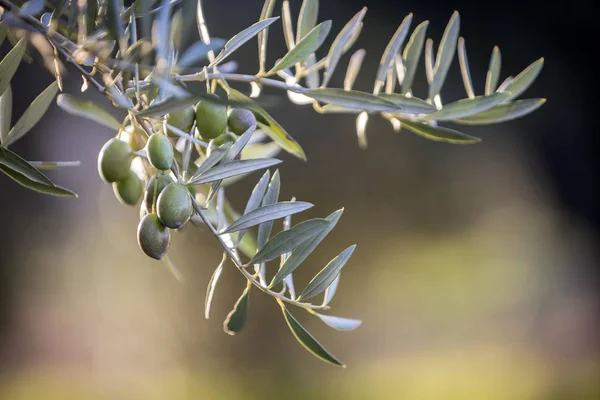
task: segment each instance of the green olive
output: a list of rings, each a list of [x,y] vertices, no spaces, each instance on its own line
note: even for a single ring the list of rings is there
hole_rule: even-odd
[[[189,134],[194,122],[195,112],[194,107],[190,106],[175,112],[170,113],[167,119],[167,124],[175,127]],[[167,132],[169,136],[174,137],[180,137],[176,134],[169,129],[168,128]]]
[[[169,170],[173,163],[174,152],[170,141],[167,136],[157,133],[151,135],[147,144],[147,153],[149,161],[157,170]]]
[[[175,182],[171,175],[165,174],[159,174],[151,177],[146,187],[144,198],[144,203],[147,211],[151,211],[155,202],[155,197],[156,199],[168,184]]]
[[[170,241],[170,233],[167,227],[164,226],[156,214],[152,213],[144,216],[138,225],[137,236],[138,243],[141,249],[145,254],[154,259],[159,260],[165,255],[169,247]]]
[[[244,109],[239,108],[235,108],[230,111],[228,119],[228,125],[230,130],[234,133],[239,136],[246,132],[249,129],[256,123],[256,119],[254,115],[251,111]]]
[[[234,136],[233,138],[231,134],[224,133],[213,139],[211,143],[215,146],[220,146],[226,143],[235,141]]]
[[[163,190],[158,198],[156,210],[161,221],[165,226],[173,229],[177,229],[183,226],[189,219],[192,213],[192,204],[189,190],[184,186],[178,183],[171,183]]]
[[[196,105],[196,128],[201,139],[208,140],[216,138],[225,130],[227,123],[227,108],[225,105],[203,100]],[[218,97],[214,96],[217,101]]]
[[[142,182],[135,173],[130,171],[126,178],[117,182],[113,183],[113,189],[119,201],[124,204],[133,206],[137,204],[140,199],[142,195],[143,190],[143,186]]]
[[[99,154],[98,161],[98,170],[100,175],[103,180],[109,183],[117,182],[126,178],[130,171],[130,167],[133,157],[132,151],[129,144],[120,140],[113,138],[106,143],[102,148]]]

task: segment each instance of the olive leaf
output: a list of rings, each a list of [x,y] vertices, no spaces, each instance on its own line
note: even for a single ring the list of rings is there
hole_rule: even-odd
[[[461,73],[462,78],[465,89],[468,96],[472,100],[475,96],[468,61],[465,40],[461,36],[458,41],[458,56]]]
[[[412,13],[405,17],[385,49],[383,54],[377,71],[375,83],[375,94],[378,94],[379,90],[384,83],[389,70],[392,68],[394,61],[408,33],[412,20]]]
[[[44,194],[62,197],[78,197],[77,194],[67,189],[57,185],[52,184],[52,185],[43,184],[32,180],[16,171],[11,169],[5,165],[0,161],[0,170],[4,173],[9,177],[19,184],[24,187]]]
[[[263,199],[269,184],[270,180],[270,172],[271,171],[267,170],[260,179],[254,188],[247,202],[246,206],[244,210],[244,216],[251,212],[257,209],[260,205]],[[245,229],[241,229],[238,234],[237,242],[240,243],[245,235],[246,231]],[[235,219],[239,221],[239,217]]]
[[[357,328],[362,324],[362,320],[341,317],[326,315],[315,312],[312,313],[323,321],[327,325],[337,330],[344,331],[349,331],[353,330]]]
[[[10,131],[3,142],[3,146],[9,146],[25,135],[41,118],[45,113],[52,102],[58,91],[58,86],[57,82],[53,82],[37,97],[34,100]]]
[[[284,128],[265,111],[259,104],[240,92],[230,87],[229,99],[242,104],[246,108],[254,113],[257,119],[259,127],[273,140],[281,146],[281,148],[301,159],[306,161],[306,156],[303,150],[297,142],[286,132]]]
[[[228,152],[231,147],[231,143],[225,143],[225,144],[213,150],[211,153],[202,163],[196,170],[192,176],[189,180],[190,183],[194,183],[195,180],[201,175],[212,168],[222,160],[226,156]]]
[[[486,96],[479,96],[472,98],[468,98],[449,103],[443,106],[443,108],[435,112],[428,114],[424,118],[428,120],[447,121],[471,116],[488,110],[506,101],[510,97],[510,93],[504,92],[499,92]]]
[[[3,94],[9,85],[11,80],[15,73],[25,53],[26,47],[26,39],[22,37],[17,43],[0,62],[0,94]]]
[[[306,349],[316,357],[328,363],[339,366],[346,367],[343,363],[332,355],[304,328],[288,310],[282,302],[278,300],[282,310],[286,323],[299,343]]]
[[[510,83],[505,86],[502,91],[505,92],[510,92],[510,96],[505,100],[508,101],[514,99],[518,97],[524,92],[528,89],[535,80],[539,74],[543,66],[544,62],[544,58],[540,58],[529,66],[510,81]]]
[[[272,221],[278,219],[307,210],[313,206],[312,204],[305,202],[281,202],[267,205],[254,209],[241,217],[232,223],[219,234],[231,233],[252,227],[268,221]]]
[[[406,68],[404,78],[402,82],[402,94],[406,94],[411,91],[412,85],[417,69],[418,64],[420,59],[426,35],[426,31],[430,21],[424,21],[415,28],[403,52],[403,61]]]
[[[248,310],[249,296],[251,286],[247,286],[240,297],[235,304],[233,309],[228,315],[224,322],[224,330],[227,334],[234,335],[242,330],[245,324],[247,317]]]
[[[178,68],[186,68],[206,59],[210,51],[217,51],[221,49],[225,43],[225,39],[213,38],[209,46],[201,41],[198,41],[192,45],[188,47],[185,51],[179,58],[177,64]]]
[[[327,88],[319,88],[310,90],[302,91],[302,94],[320,101],[338,106],[373,112],[402,112],[402,108],[395,104],[385,99],[366,92],[350,90]]]
[[[284,0],[282,6],[282,20],[284,39],[288,50],[292,50],[294,47],[296,42],[295,42],[293,29],[290,8],[289,4],[289,0]]]
[[[325,21],[314,28],[283,57],[266,75],[272,75],[295,64],[304,60],[311,54],[315,52],[323,43],[328,35],[331,28],[331,21]]]
[[[277,164],[281,163],[281,161],[277,159],[255,159],[251,160],[242,160],[229,162],[229,163],[217,166],[198,176],[192,183],[195,184],[200,184],[212,182],[238,175],[252,172],[258,170],[270,167]]]
[[[232,54],[235,51],[244,44],[266,28],[278,19],[278,16],[260,21],[245,29],[233,37],[225,44],[223,49],[214,60],[210,63],[209,68],[219,64]]]
[[[126,50],[127,46],[126,38],[124,36],[124,29],[122,20],[120,14],[123,8],[123,4],[122,0],[106,0],[106,22],[108,30],[114,40],[116,40],[119,45],[120,49],[124,52]]]
[[[470,144],[479,142],[481,139],[467,135],[461,132],[447,128],[411,121],[403,120],[402,121],[403,126],[414,133],[418,135],[431,140],[457,144]]]
[[[486,76],[485,92],[486,96],[492,93],[496,90],[500,75],[501,63],[501,54],[498,46],[495,46],[492,52],[488,69]]]
[[[121,123],[116,120],[110,113],[101,107],[90,101],[79,99],[68,94],[63,93],[57,96],[57,105],[67,113],[88,119],[103,125],[115,130],[119,130],[121,127]]]
[[[12,91],[10,85],[6,89],[4,93],[0,97],[0,145],[4,144],[4,141],[10,130],[11,123],[12,107]]]
[[[258,45],[259,59],[260,71],[264,72],[265,68],[267,49],[268,31],[268,27],[262,31],[258,33]],[[276,1],[274,0],[265,0],[261,13],[259,21],[263,21],[271,17]]]
[[[393,103],[397,105],[400,109],[402,114],[429,114],[435,112],[436,108],[432,105],[423,100],[416,97],[408,97],[402,94],[396,93],[383,93],[378,96],[385,100]]]
[[[324,227],[322,231],[293,250],[283,265],[272,280],[272,285],[275,285],[282,281],[284,277],[294,272],[316,248],[322,241],[333,229],[337,224],[343,213],[343,208],[334,212],[325,218],[329,223],[328,225]]]
[[[181,110],[187,107],[195,104],[202,100],[217,103],[222,103],[210,95],[195,92],[195,94],[184,97],[170,97],[161,101],[156,101],[148,107],[137,113],[138,116],[147,117],[153,117],[160,116]]]
[[[262,201],[262,206],[267,206],[273,204],[277,202],[279,198],[281,181],[279,172],[280,171],[276,170],[272,177],[268,187]],[[260,249],[266,244],[269,239],[271,232],[273,223],[272,221],[268,221],[263,223],[259,226],[257,240],[257,248]]]
[[[460,18],[458,12],[454,12],[445,30],[439,46],[433,70],[433,78],[429,90],[429,98],[433,98],[439,94],[445,81],[450,66],[453,60],[457,44],[460,25]]]
[[[344,89],[348,91],[351,90],[360,71],[366,52],[364,49],[359,49],[351,56],[346,73],[344,84]]]
[[[351,41],[355,29],[361,22],[367,10],[365,7],[354,16],[344,27],[337,36],[329,50],[326,60],[326,68],[323,79],[322,87],[326,87],[330,80],[344,51],[346,44]]]
[[[325,290],[323,303],[322,304],[323,306],[327,306],[335,296],[340,279],[341,273],[337,275],[337,276],[327,289]]]
[[[267,158],[275,157],[281,150],[280,146],[274,142],[270,142],[268,143],[260,143],[250,144],[243,149],[241,155],[241,159]]]
[[[248,264],[251,265],[270,261],[284,253],[290,252],[299,245],[317,234],[330,223],[324,219],[312,219],[298,224],[288,230],[279,232],[264,245],[257,253]],[[270,286],[273,286],[273,281]]]
[[[318,20],[319,2],[318,0],[304,0],[300,9],[298,20],[297,30],[296,43],[299,43],[316,25]]]
[[[226,252],[223,252],[222,260],[217,267],[212,275],[208,284],[207,291],[205,299],[205,318],[208,319],[210,318],[210,314],[211,306],[214,295],[215,289],[216,291],[216,286],[219,280],[222,273],[225,262],[228,258]]]
[[[344,250],[335,258],[328,263],[309,283],[302,293],[298,298],[299,301],[319,295],[321,293],[327,289],[339,274],[342,269],[350,258],[354,251],[356,246],[354,245]]]
[[[509,121],[526,115],[536,110],[546,102],[546,99],[541,99],[527,99],[514,101],[502,104],[488,110],[469,117],[462,118],[453,120],[454,123],[465,125],[483,125],[494,124]]]

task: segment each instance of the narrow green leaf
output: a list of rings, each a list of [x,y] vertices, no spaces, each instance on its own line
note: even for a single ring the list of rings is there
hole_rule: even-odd
[[[429,38],[425,43],[425,68],[427,81],[430,86],[433,82],[434,76],[434,68],[435,58],[433,52],[433,40]]]
[[[35,99],[10,131],[3,144],[5,146],[11,145],[25,135],[29,130],[35,126],[45,113],[52,102],[58,91],[58,86],[57,82],[53,82]]]
[[[281,152],[281,147],[277,143],[273,142],[269,142],[267,143],[259,143],[251,144],[247,146],[242,150],[241,157],[242,160],[248,159],[265,158],[271,158],[275,156]]]
[[[306,156],[303,150],[300,146],[285,130],[279,123],[275,120],[257,103],[237,90],[230,88],[230,100],[236,101],[244,105],[242,106],[248,109],[254,113],[257,119],[259,125],[269,137],[281,146],[281,148],[301,159],[306,161]]]
[[[124,31],[123,22],[121,18],[120,14],[123,8],[123,4],[122,0],[106,0],[106,22],[108,30],[112,38],[117,41],[122,52],[125,52],[127,45],[126,40],[124,37]]]
[[[198,41],[192,45],[188,47],[185,51],[179,58],[177,64],[178,68],[186,68],[195,65],[201,61],[207,59],[209,51],[217,51],[221,49],[225,44],[225,40],[217,38],[212,38],[210,45],[207,45],[201,41]]]
[[[31,181],[45,185],[53,186],[52,182],[42,173],[17,154],[6,148],[0,147],[0,163],[10,169],[22,175]]]
[[[121,124],[107,111],[101,107],[90,101],[79,99],[68,94],[63,93],[57,96],[57,105],[62,109],[68,113],[74,115],[88,119],[108,127],[115,130],[119,130],[121,128]]]
[[[265,67],[267,51],[268,27],[262,31],[258,33],[258,43],[259,59],[260,71],[263,72],[265,71]],[[263,21],[271,17],[273,12],[274,7],[276,2],[275,0],[265,0],[261,13],[259,21]]]
[[[509,101],[518,97],[524,92],[528,89],[535,80],[539,74],[543,66],[544,62],[544,58],[540,58],[529,66],[515,77],[503,90],[505,92],[509,92],[512,94],[505,101]]]
[[[412,85],[415,76],[425,40],[427,27],[428,27],[429,21],[424,21],[415,28],[403,52],[403,60],[406,67],[404,79],[402,83],[402,95],[411,92]]]
[[[359,49],[351,56],[346,73],[344,84],[344,90],[351,90],[360,71],[366,52],[364,49]]]
[[[329,215],[326,219],[329,223],[319,234],[309,240],[306,241],[295,249],[292,252],[278,272],[282,276],[273,279],[273,284],[277,284],[286,276],[294,272],[316,248],[337,224],[343,213],[343,209],[340,209]]]
[[[301,7],[298,20],[296,43],[298,43],[316,26],[318,19],[319,4],[319,0],[304,0]]]
[[[191,183],[195,184],[200,184],[212,182],[234,176],[251,172],[269,167],[281,163],[281,161],[276,159],[255,159],[253,160],[247,160],[233,161],[223,165],[219,165],[213,168],[201,175]]]
[[[0,97],[0,145],[4,144],[4,141],[10,130],[11,125],[12,109],[12,91],[10,85],[8,85],[4,93]]]
[[[330,49],[326,59],[326,68],[323,79],[322,87],[326,87],[332,76],[343,53],[345,45],[349,42],[355,29],[362,20],[367,11],[366,6],[354,16],[344,27],[337,36]]]
[[[247,202],[246,206],[244,210],[244,216],[251,212],[257,209],[260,205],[264,197],[269,184],[270,178],[270,172],[268,169],[263,175],[254,188]],[[246,231],[245,229],[240,230],[238,235],[237,242],[240,243],[245,235]]]
[[[322,44],[328,35],[331,28],[331,21],[325,21],[317,26],[312,30],[299,42],[266,74],[268,75],[272,75],[284,69],[292,66],[298,62],[304,61],[308,56],[316,51]]]
[[[443,106],[443,108],[424,117],[427,120],[445,121],[469,117],[488,110],[506,101],[506,100],[511,94],[506,92],[501,93],[500,92],[485,96],[479,96],[472,98],[468,98],[449,103]]]
[[[467,135],[461,132],[447,128],[411,121],[401,120],[404,127],[405,127],[414,133],[418,135],[431,140],[457,144],[468,144],[480,142],[481,139]]]
[[[249,264],[258,264],[272,260],[284,253],[291,251],[299,245],[317,234],[330,223],[324,219],[312,219],[298,224],[286,231],[281,231],[271,239],[258,251]],[[272,286],[276,283],[272,282],[270,286]],[[285,276],[281,276],[282,280],[287,274]]]
[[[286,308],[280,300],[279,302],[285,319],[288,326],[299,343],[306,349],[316,357],[328,363],[339,366],[346,367],[343,363],[332,355],[304,328]]]
[[[260,21],[245,29],[230,39],[225,45],[223,49],[215,59],[209,66],[210,67],[217,65],[223,61],[244,44],[266,28],[278,19],[278,16]]]
[[[9,85],[11,80],[15,73],[25,53],[26,47],[26,42],[25,38],[21,38],[17,43],[5,57],[0,62],[0,94],[3,94]]]
[[[278,170],[276,170],[267,189],[262,201],[262,206],[267,206],[278,202],[280,192],[280,188],[281,184],[280,175]],[[257,240],[257,249],[262,248],[266,244],[270,237],[271,232],[273,223],[272,221],[268,221],[263,223],[259,226]]]
[[[486,77],[485,94],[488,95],[492,93],[496,90],[498,83],[500,75],[501,65],[501,54],[498,46],[494,46],[490,60],[489,66]]]
[[[373,112],[402,112],[402,108],[391,102],[382,98],[366,92],[352,90],[348,91],[342,89],[324,88],[302,91],[302,94],[322,102],[344,107]]]
[[[464,86],[467,94],[470,99],[473,99],[475,96],[469,67],[466,49],[465,41],[463,37],[460,37],[458,43],[458,55],[461,74]]]
[[[447,26],[440,43],[435,62],[433,80],[429,89],[429,98],[433,99],[437,95],[439,94],[445,81],[449,68],[453,60],[457,44],[460,25],[460,18],[458,12],[454,12]]]
[[[408,97],[402,94],[396,93],[386,94],[388,93],[383,93],[378,96],[384,99],[397,105],[401,110],[400,112],[404,114],[428,114],[436,111],[436,108],[432,105],[423,100],[416,97]]]
[[[293,25],[292,21],[290,8],[289,4],[289,0],[284,0],[282,6],[281,14],[282,20],[283,31],[285,43],[288,50],[292,50],[295,45],[295,41],[293,29]]]
[[[316,63],[316,54],[310,54],[306,61],[306,69],[308,72],[306,77],[306,81],[308,88],[313,89],[319,87],[320,81],[320,76],[318,70],[312,68]]]
[[[272,221],[307,210],[313,206],[312,204],[305,202],[281,202],[273,204],[260,207],[244,215],[232,223],[219,234],[225,234],[235,232],[255,226],[268,221]]]
[[[0,170],[4,173],[9,177],[22,186],[27,188],[44,194],[62,197],[77,197],[77,194],[65,188],[52,184],[43,184],[32,180],[10,168],[0,162]]]
[[[227,253],[224,252],[221,261],[215,270],[213,274],[210,279],[207,289],[205,300],[205,318],[208,319],[210,318],[210,314],[211,306],[214,295],[216,288],[218,282],[222,273],[225,262],[228,258]]]
[[[346,318],[321,314],[314,312],[313,314],[323,321],[327,325],[337,330],[344,331],[350,331],[355,329],[359,327],[362,323],[362,321],[357,319]]]
[[[379,90],[383,85],[386,79],[388,72],[392,67],[397,54],[398,54],[403,43],[408,33],[412,20],[412,13],[405,17],[387,46],[383,54],[377,71],[375,85],[376,90],[375,92],[377,95]]]
[[[194,182],[196,178],[203,174],[212,168],[222,160],[227,154],[231,146],[230,142],[225,144],[213,150],[209,156],[202,162],[193,175],[189,180],[190,182]]]
[[[234,335],[242,330],[245,324],[247,318],[249,298],[249,294],[251,286],[247,286],[240,297],[235,304],[233,309],[228,315],[224,323],[224,331],[230,335]]]
[[[173,97],[157,102],[152,103],[149,107],[138,112],[137,115],[145,117],[160,116],[171,113],[171,112],[180,111],[184,108],[197,103],[200,101],[205,101],[219,103],[226,103],[225,101],[221,101],[209,95],[201,93],[193,93],[195,94],[185,97]]]
[[[342,252],[335,258],[332,260],[311,280],[298,299],[299,301],[313,297],[318,295],[327,289],[339,274],[341,270],[345,265],[353,253],[356,246],[354,245],[349,247]]]
[[[464,125],[485,125],[501,123],[522,117],[536,110],[546,102],[546,99],[541,99],[531,99],[519,100],[501,104],[491,109],[466,118],[462,118],[454,120],[451,122]]]
[[[339,282],[341,274],[342,273],[340,273],[325,291],[323,303],[322,306],[327,306],[335,296]]]

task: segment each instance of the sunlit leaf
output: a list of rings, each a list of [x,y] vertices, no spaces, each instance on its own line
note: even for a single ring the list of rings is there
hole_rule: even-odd
[[[210,315],[210,311],[212,302],[216,288],[216,286],[220,278],[225,262],[228,258],[226,253],[224,251],[221,261],[215,270],[213,274],[210,279],[207,289],[205,300],[205,318],[209,319]]]
[[[457,44],[460,25],[460,18],[458,12],[454,12],[446,28],[440,43],[436,57],[434,70],[433,71],[433,80],[429,89],[429,97],[433,99],[438,94],[439,94],[445,81],[450,66],[453,60]]]
[[[304,0],[300,9],[298,20],[297,34],[296,39],[296,43],[298,43],[316,26],[318,19],[319,4],[319,0]]]
[[[357,319],[346,318],[334,316],[326,315],[314,312],[313,314],[323,321],[324,323],[333,328],[342,331],[350,331],[355,329],[359,327],[362,323],[362,321]]]
[[[26,47],[26,42],[25,38],[18,40],[17,43],[0,62],[0,94],[3,94],[9,85],[11,80],[15,73],[25,53]]]
[[[327,306],[335,296],[340,279],[341,273],[334,279],[334,280],[331,284],[325,291],[323,303],[322,302],[323,306]]]
[[[540,58],[529,66],[519,74],[513,78],[511,82],[503,88],[502,92],[510,92],[510,96],[505,100],[508,101],[514,99],[518,97],[524,92],[528,89],[535,80],[539,74],[543,66],[544,62],[544,58]]]
[[[312,279],[297,300],[304,300],[318,295],[327,289],[332,283],[350,258],[355,249],[356,245],[353,245],[341,252],[337,257],[332,260]]]
[[[377,71],[375,84],[376,89],[380,88],[384,83],[389,69],[392,68],[394,61],[409,31],[413,16],[412,13],[405,17],[387,46],[383,54]],[[379,90],[375,90],[377,95]]]
[[[365,57],[366,53],[365,49],[359,49],[351,56],[346,73],[344,84],[344,90],[351,90],[360,71],[364,57]]]
[[[279,71],[292,66],[298,62],[305,60],[308,56],[316,51],[322,44],[328,35],[331,28],[331,21],[325,21],[317,26],[306,35],[300,42],[296,43],[295,47],[286,54],[268,73],[269,76]]]
[[[35,191],[45,194],[54,196],[65,197],[77,197],[77,194],[67,189],[57,185],[50,185],[44,184],[34,181],[19,173],[7,167],[0,162],[0,170],[4,173],[9,177],[22,186]]]
[[[404,64],[406,68],[404,78],[402,84],[402,93],[406,94],[411,91],[412,85],[417,69],[426,36],[426,32],[429,22],[430,21],[424,21],[416,27],[403,51],[403,56]]]
[[[264,222],[271,221],[304,211],[312,207],[312,204],[305,202],[280,202],[256,208],[244,215],[229,225],[221,234],[234,232],[254,226],[258,225]]]
[[[498,46],[495,46],[492,53],[490,60],[489,66],[486,77],[485,92],[486,95],[493,93],[496,89],[499,80],[501,67],[501,54]]]
[[[264,72],[265,68],[267,49],[268,31],[268,27],[262,31],[258,33],[258,42],[260,72]],[[271,17],[276,1],[277,0],[265,0],[261,13],[259,21],[263,21]]]
[[[207,59],[209,51],[217,51],[221,49],[225,44],[225,40],[217,38],[213,38],[210,45],[206,45],[201,40],[188,47],[185,51],[179,58],[177,65],[180,68],[186,68],[194,65],[201,61]]]
[[[0,145],[3,143],[10,130],[11,125],[12,107],[12,91],[10,85],[6,89],[4,93],[0,97]]]
[[[431,140],[457,144],[468,144],[480,142],[481,139],[467,135],[461,132],[447,128],[411,121],[403,120],[402,121],[403,126],[414,133],[418,135]]]
[[[307,96],[322,102],[332,104],[343,107],[354,108],[361,110],[375,112],[402,112],[402,108],[395,104],[382,98],[366,92],[350,90],[327,88],[320,88],[301,92]]]
[[[233,176],[251,172],[269,167],[281,163],[281,161],[276,159],[256,159],[252,160],[247,160],[233,161],[223,165],[219,165],[213,168],[201,175],[191,183],[195,184],[200,184],[207,183],[228,178]]]
[[[213,150],[209,156],[203,161],[189,180],[190,182],[194,182],[196,178],[203,174],[212,168],[222,160],[227,154],[231,146],[230,142],[223,145]]]
[[[17,122],[11,130],[3,142],[3,146],[8,146],[15,142],[25,135],[41,118],[45,113],[52,102],[58,91],[58,84],[54,82],[39,95],[34,100]]]
[[[106,22],[107,26],[112,38],[118,42],[120,49],[124,52],[127,46],[126,41],[124,37],[124,31],[123,22],[120,15],[123,7],[123,3],[122,0],[108,0],[105,2],[106,6]]]
[[[278,16],[273,18],[270,18],[260,21],[245,29],[233,37],[225,44],[223,49],[215,59],[209,66],[211,67],[219,64],[244,44],[270,25],[278,19]]]
[[[280,187],[281,183],[279,171],[277,170],[273,175],[270,182],[262,201],[262,206],[267,206],[278,202],[280,191]],[[266,244],[270,237],[271,232],[273,223],[272,221],[267,221],[260,225],[258,230],[257,243],[257,248],[260,249]]]
[[[263,175],[254,188],[246,204],[244,211],[244,216],[251,212],[255,210],[259,207],[262,202],[270,181],[270,172],[268,169]],[[238,244],[242,240],[247,230],[243,229],[239,231],[238,238]],[[235,219],[239,221],[239,217]]]
[[[423,100],[416,97],[408,97],[404,95],[397,93],[393,93],[389,94],[383,93],[378,96],[397,105],[400,109],[400,113],[407,114],[428,114],[436,111],[436,108],[432,105]]]
[[[228,315],[224,323],[224,329],[226,333],[230,335],[234,335],[242,330],[245,324],[247,318],[249,298],[250,286],[247,286],[240,297],[235,304],[233,309]]]
[[[344,367],[346,366],[326,350],[294,317],[287,309],[282,302],[279,302],[287,324],[290,329],[300,344],[316,357],[328,363],[339,366]]]
[[[528,114],[536,110],[546,102],[546,99],[526,99],[524,100],[518,100],[502,104],[488,110],[466,118],[455,119],[452,122],[465,125],[484,125],[500,123],[519,118]]]
[[[510,94],[505,92],[503,93],[494,93],[488,96],[479,96],[472,98],[468,98],[445,104],[441,110],[426,115],[424,119],[431,120],[446,121],[468,117],[488,110],[506,101]]]
[[[52,186],[52,182],[42,173],[32,166],[24,159],[7,148],[0,147],[0,163],[10,169],[22,175],[26,178],[34,182]]]
[[[90,101],[79,99],[68,94],[63,93],[57,96],[57,105],[62,109],[68,113],[74,115],[88,119],[108,127],[115,130],[119,130],[121,127],[121,123],[116,120],[110,113],[101,107]]]
[[[463,37],[460,37],[458,43],[458,55],[461,74],[464,86],[467,94],[470,99],[473,99],[475,96],[469,67],[466,49],[465,41]]]

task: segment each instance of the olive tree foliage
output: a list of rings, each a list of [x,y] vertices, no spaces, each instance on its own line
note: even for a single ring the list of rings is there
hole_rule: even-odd
[[[389,121],[395,131],[405,130],[431,140],[455,144],[472,144],[481,140],[441,124],[482,125],[499,123],[526,115],[541,106],[546,99],[516,99],[532,84],[542,68],[543,59],[537,60],[514,77],[509,77],[499,84],[501,61],[499,48],[493,48],[483,94],[476,94],[471,80],[464,39],[459,36],[459,14],[453,13],[434,55],[434,40],[426,38],[428,20],[413,28],[413,14],[404,18],[382,54],[371,93],[353,90],[366,50],[353,51],[346,66],[343,56],[351,50],[362,29],[366,8],[359,11],[337,34],[328,49],[321,48],[331,32],[331,21],[318,22],[319,0],[303,0],[298,16],[292,16],[289,1],[266,0],[257,22],[227,40],[211,37],[200,0],[137,0],[125,7],[122,0],[31,0],[21,4],[1,0],[0,43],[8,39],[13,46],[0,63],[0,171],[23,186],[50,195],[76,197],[74,192],[53,183],[40,170],[76,166],[77,162],[29,162],[8,149],[40,120],[54,98],[65,112],[103,124],[117,133],[100,151],[98,163],[100,178],[113,185],[117,198],[126,205],[141,205],[137,244],[151,258],[161,259],[177,274],[177,270],[167,255],[172,232],[189,223],[209,229],[223,250],[223,257],[207,287],[205,315],[208,319],[212,299],[225,264],[231,264],[247,279],[242,294],[225,320],[223,329],[232,335],[244,328],[251,289],[263,292],[276,300],[293,335],[307,350],[323,361],[342,366],[295,318],[289,309],[302,309],[342,332],[360,326],[359,320],[324,314],[336,292],[342,269],[354,252],[354,245],[343,250],[298,292],[292,275],[336,225],[344,210],[333,211],[329,216],[292,224],[292,216],[313,206],[307,202],[280,200],[280,172],[268,169],[281,162],[274,157],[281,149],[305,161],[305,153],[299,144],[256,100],[265,86],[283,90],[294,104],[312,106],[317,113],[342,113],[354,115],[360,147],[366,147],[367,121],[377,115]],[[10,81],[22,60],[40,58],[55,78],[11,128],[12,91]],[[63,62],[71,63],[82,77],[82,92],[91,87],[103,93],[124,117],[121,122],[101,106],[62,92]],[[232,207],[224,193],[229,185],[257,170],[265,170],[240,213]],[[443,104],[441,90],[457,54],[466,94],[465,99]],[[236,73],[235,51],[252,41],[258,42],[258,72],[245,74]],[[288,49],[272,66],[267,62],[268,36],[279,23]],[[423,57],[429,90],[420,97],[411,87]],[[330,88],[332,76],[345,68],[344,88]],[[250,86],[248,95],[230,85]],[[198,41],[188,32],[198,29]],[[273,16],[278,5],[282,16]]]

